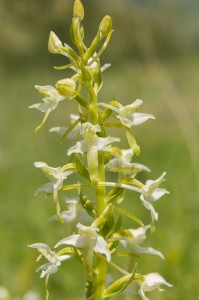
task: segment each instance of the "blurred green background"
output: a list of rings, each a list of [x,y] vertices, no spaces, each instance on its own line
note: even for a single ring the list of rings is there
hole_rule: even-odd
[[[140,272],[148,273],[157,271],[175,286],[164,293],[154,292],[148,298],[157,300],[162,299],[199,299],[199,203],[198,199],[199,183],[199,117],[199,20],[198,16],[199,4],[198,0],[136,0],[84,0],[86,15],[84,22],[87,42],[89,43],[97,30],[101,18],[106,14],[112,15],[115,30],[109,47],[103,57],[103,62],[112,62],[112,67],[104,75],[104,87],[100,98],[109,102],[115,92],[117,99],[126,104],[137,98],[144,99],[143,111],[154,114],[157,119],[135,128],[134,132],[142,151],[140,157],[136,160],[149,166],[153,172],[149,175],[145,174],[144,181],[148,178],[155,179],[164,171],[168,173],[164,186],[170,191],[170,195],[161,199],[155,206],[160,215],[156,233],[145,243],[165,253],[166,260],[162,262],[159,258],[148,256],[142,257],[139,268]],[[62,108],[51,117],[42,132],[35,136],[33,130],[40,121],[43,115],[27,108],[33,103],[40,102],[41,98],[34,89],[34,85],[54,84],[56,80],[66,77],[66,72],[53,70],[53,65],[60,65],[64,62],[63,58],[51,55],[47,52],[47,42],[50,29],[55,31],[61,40],[71,44],[69,33],[73,0],[17,0],[0,0],[0,113],[0,246],[0,285],[7,286],[13,296],[21,298],[28,289],[35,289],[41,293],[41,299],[44,299],[44,283],[35,272],[37,254],[25,245],[37,242],[42,242],[53,245],[66,234],[66,228],[56,223],[46,223],[46,219],[54,213],[52,202],[42,196],[34,197],[35,190],[45,182],[44,176],[32,166],[34,161],[45,161],[53,166],[61,165],[66,159],[66,147],[59,145],[57,137],[46,133],[49,127],[60,124],[74,107],[69,103],[65,115]],[[76,300],[83,292],[82,271],[79,265],[70,261],[62,265],[58,273],[51,277],[50,284],[51,299],[59,299]],[[139,204],[135,204],[135,211],[146,223],[150,220],[149,215]],[[135,295],[127,299],[141,299]]]

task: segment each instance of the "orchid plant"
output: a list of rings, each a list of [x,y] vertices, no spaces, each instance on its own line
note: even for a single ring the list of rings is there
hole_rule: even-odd
[[[68,61],[66,65],[54,68],[58,70],[65,70],[70,69],[75,72],[73,76],[59,80],[54,86],[48,85],[35,87],[43,96],[42,102],[29,106],[44,113],[44,117],[40,125],[36,127],[35,132],[39,131],[45,124],[49,116],[57,107],[61,101],[70,106],[70,101],[76,102],[78,114],[69,116],[67,126],[50,128],[50,132],[55,132],[61,135],[61,144],[70,138],[74,143],[72,147],[67,148],[65,166],[51,167],[45,162],[35,162],[35,167],[40,169],[49,180],[46,184],[39,188],[36,194],[42,192],[52,196],[55,207],[56,215],[49,218],[49,220],[56,220],[65,226],[70,226],[71,234],[56,242],[53,251],[47,244],[39,242],[28,246],[38,250],[39,254],[37,261],[43,258],[46,262],[38,267],[36,271],[41,271],[40,277],[46,279],[46,300],[50,299],[47,285],[50,276],[57,272],[62,263],[67,265],[67,260],[78,260],[83,266],[85,277],[85,299],[101,300],[121,294],[131,284],[137,285],[137,292],[143,300],[149,299],[144,294],[157,288],[161,285],[172,286],[156,273],[152,273],[145,275],[138,273],[137,259],[140,255],[147,254],[157,255],[164,260],[163,254],[159,251],[150,247],[143,247],[139,245],[145,241],[147,229],[153,231],[155,224],[158,220],[158,214],[154,207],[155,202],[169,192],[165,189],[159,187],[165,179],[166,171],[157,180],[148,180],[144,184],[137,178],[137,174],[143,171],[150,172],[149,168],[141,164],[132,161],[134,155],[139,155],[140,149],[132,132],[132,127],[139,125],[150,119],[155,119],[154,115],[138,112],[143,101],[138,99],[125,106],[115,99],[106,103],[99,100],[99,93],[102,86],[102,72],[111,65],[107,64],[101,67],[100,60],[101,56],[109,44],[113,31],[111,17],[107,15],[101,21],[98,31],[91,44],[87,46],[84,42],[84,28],[82,24],[84,17],[84,7],[80,0],[74,0],[71,34],[75,49],[65,43],[63,44],[54,32],[50,32],[48,47],[50,53],[65,56]],[[129,210],[122,208],[121,204],[125,199],[126,189],[138,195],[143,205],[151,213],[151,224],[144,225],[142,221]],[[119,146],[120,138],[111,136],[109,132],[110,128],[118,128],[124,132],[130,149],[123,149]],[[115,256],[122,256],[128,259],[129,264],[127,270],[113,261]],[[115,269],[121,273],[116,280],[108,283],[108,273],[111,268]],[[63,211],[60,204],[60,195],[67,197],[67,192],[74,190],[75,197],[65,199],[65,207]],[[130,228],[123,228],[122,217],[130,218]],[[107,180],[107,173],[117,174],[114,181]],[[93,190],[92,196],[88,196],[85,192],[89,187]],[[66,183],[69,176],[75,179],[73,184]]]

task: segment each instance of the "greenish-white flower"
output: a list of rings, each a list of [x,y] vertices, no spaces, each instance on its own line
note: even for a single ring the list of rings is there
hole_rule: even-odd
[[[43,243],[37,243],[29,245],[28,246],[28,247],[33,248],[35,248],[41,253],[37,259],[37,261],[41,259],[43,256],[46,260],[47,258],[48,263],[44,264],[37,268],[36,272],[42,271],[41,272],[40,278],[42,278],[46,276],[47,274],[50,275],[55,273],[56,272],[57,272],[59,266],[61,266],[61,262],[67,260],[71,258],[71,256],[69,255],[59,255],[54,251],[52,251],[48,245]]]
[[[57,36],[53,31],[51,31],[49,36],[48,45],[48,49],[50,53],[55,54],[59,54],[63,51],[61,50],[63,47],[62,42],[60,40]]]
[[[24,295],[22,300],[41,300],[41,298],[39,294],[35,291],[33,290],[31,290],[27,292],[26,291],[25,295]]]
[[[110,109],[115,112],[117,113],[116,117],[120,120],[123,125],[129,128],[130,128],[133,126],[139,125],[143,123],[149,119],[155,119],[155,118],[152,114],[140,113],[136,112],[142,104],[144,100],[136,99],[133,103],[128,105],[124,106],[119,103],[115,106],[108,104],[104,103],[100,103],[101,105]]]
[[[73,170],[65,170],[65,169],[67,165],[62,167],[56,167],[56,168],[48,166],[45,162],[35,162],[34,165],[37,168],[41,169],[42,171],[50,181],[51,182],[49,182],[45,184],[36,191],[36,195],[41,192],[52,193],[53,193],[53,197],[56,209],[57,216],[59,220],[63,223],[63,221],[60,215],[60,207],[58,197],[58,191],[62,188],[64,180],[75,171]]]
[[[71,78],[65,78],[67,79],[62,79],[57,82],[56,84],[56,88],[60,95],[61,95],[67,98],[71,98],[74,94],[76,90],[76,84],[75,80],[74,80]]]
[[[146,171],[150,172],[150,169],[147,167],[139,163],[132,163],[131,160],[134,154],[134,153],[133,149],[120,149],[120,151],[111,153],[114,157],[114,158],[109,161],[106,165],[106,168],[111,171],[114,172],[118,172],[118,170],[122,170],[126,173],[132,173],[130,172],[136,173],[142,171]]]
[[[43,86],[35,85],[35,87],[43,96],[44,94],[43,103],[37,103],[30,106],[28,107],[30,108],[34,108],[44,113],[45,113],[45,115],[41,123],[36,129],[36,131],[37,131],[42,128],[46,121],[50,113],[54,110],[55,110],[59,103],[61,101],[67,98],[65,97],[60,95],[56,89],[56,88],[50,85]]]
[[[97,232],[100,230],[96,227],[92,226],[86,226],[78,222],[77,226],[78,230],[78,234],[75,234],[67,237],[58,242],[55,246],[55,248],[63,244],[72,246],[77,248],[91,250],[94,252],[102,254],[106,256],[108,262],[111,258],[111,254],[108,247],[107,243],[102,236],[100,236]]]
[[[129,128],[130,128],[133,126],[135,126],[143,123],[149,119],[155,119],[155,117],[153,115],[144,113],[137,113],[136,110],[142,105],[143,101],[139,99],[136,99],[132,104],[120,107],[119,109],[118,107],[118,114],[117,118],[120,119],[121,123]]]
[[[106,241],[105,241],[103,237],[98,234],[99,229],[97,227],[91,226],[86,226],[79,223],[77,225],[78,230],[78,234],[74,234],[65,238],[58,242],[55,246],[55,248],[61,245],[67,245],[72,246],[76,248],[82,249],[83,253],[84,268],[86,276],[88,280],[91,280],[92,276],[92,270],[93,252],[99,253],[106,256],[107,261],[110,261],[111,257],[111,254]]]
[[[164,195],[169,193],[170,192],[165,189],[161,188],[159,188],[159,185],[165,180],[164,178],[166,174],[166,172],[163,172],[163,173],[158,179],[154,180],[147,180],[145,185],[144,185],[142,189],[140,198],[143,204],[151,213],[153,217],[157,222],[158,218],[158,214],[155,210],[152,204],[152,203],[156,201]]]
[[[145,296],[145,292],[149,292],[154,290],[157,289],[160,291],[165,291],[159,286],[164,285],[171,287],[173,286],[167,282],[162,276],[157,273],[151,273],[143,276],[143,280],[139,280],[138,282],[140,286],[139,293],[139,294],[142,298],[142,300],[148,300],[150,299]]]
[[[106,15],[102,20],[100,24],[99,29],[100,33],[104,36],[108,35],[109,31],[110,32],[112,28],[112,20],[110,16],[108,15]]]
[[[76,18],[77,18],[81,21],[83,20],[84,16],[84,8],[80,0],[75,0],[73,8],[73,17]]]
[[[67,210],[62,211],[61,210],[60,215],[64,222],[70,224],[72,229],[73,229],[75,225],[77,225],[78,222],[87,222],[87,224],[92,221],[91,217],[89,216],[83,208],[79,200],[79,199],[74,198],[72,199],[66,199],[65,202],[67,206]],[[57,216],[56,215],[49,218],[48,221],[57,220]]]
[[[98,136],[96,133],[101,131],[101,129],[99,125],[94,125],[88,122],[82,124],[81,128],[80,133],[83,136],[83,140],[76,142],[75,146],[71,147],[68,151],[67,153],[69,156],[74,153],[80,153],[82,154],[87,153],[88,170],[90,175],[91,182],[97,182],[98,180],[98,151],[106,151],[108,145],[112,144],[111,143],[120,141],[120,139],[119,138],[109,137],[105,137],[103,138]]]
[[[10,294],[7,288],[3,286],[0,286],[0,300],[7,300],[11,299]]]
[[[79,123],[78,123],[67,136],[67,138],[71,139],[73,138],[77,138],[77,137],[80,133],[81,124]],[[62,136],[63,136],[66,131],[69,128],[67,127],[54,127],[50,129],[49,132],[55,132]],[[70,121],[71,125],[80,117],[79,115],[71,114],[70,115]]]
[[[144,227],[140,227],[136,229],[131,229],[125,230],[123,236],[122,233],[119,239],[121,244],[125,245],[124,246],[129,248],[130,253],[138,255],[141,254],[149,254],[156,255],[164,259],[164,257],[162,253],[153,248],[149,247],[141,247],[140,244],[144,242],[146,239],[146,232],[150,227],[150,225]]]
[[[68,176],[74,172],[73,170],[69,170],[65,171],[64,168],[65,167],[52,167],[48,166],[45,162],[35,162],[34,165],[37,168],[41,169],[42,171],[50,181],[41,187],[40,187],[36,193],[36,194],[40,192],[53,193],[54,189],[55,190],[59,191],[62,187],[63,186],[63,182]]]

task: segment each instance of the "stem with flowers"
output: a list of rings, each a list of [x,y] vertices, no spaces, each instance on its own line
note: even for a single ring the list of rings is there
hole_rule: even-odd
[[[67,126],[50,128],[50,132],[55,132],[61,135],[62,145],[68,138],[74,141],[73,146],[67,149],[66,164],[58,167],[50,167],[47,163],[39,161],[33,164],[45,174],[49,181],[38,189],[37,193],[43,192],[52,196],[56,213],[50,220],[56,220],[65,226],[70,226],[72,233],[56,243],[53,251],[47,244],[39,242],[28,246],[37,249],[40,254],[37,260],[46,259],[48,262],[38,267],[37,271],[41,271],[41,278],[45,277],[46,295],[46,300],[49,300],[48,283],[49,277],[57,271],[64,260],[75,259],[83,264],[85,279],[85,299],[103,300],[121,294],[127,286],[131,287],[134,283],[138,285],[137,291],[143,300],[147,299],[145,292],[152,291],[162,285],[172,286],[164,278],[157,273],[150,273],[144,276],[137,272],[137,258],[143,254],[152,254],[164,259],[163,254],[157,250],[150,247],[139,246],[146,238],[147,229],[153,229],[158,218],[158,214],[152,204],[169,191],[158,186],[164,181],[165,171],[157,180],[147,180],[145,184],[136,178],[138,173],[143,171],[150,172],[149,168],[139,163],[132,162],[132,156],[140,154],[140,149],[132,132],[132,127],[139,125],[150,119],[154,119],[154,115],[137,112],[144,101],[137,99],[132,103],[124,106],[118,101],[114,100],[107,102],[99,101],[99,93],[102,87],[102,74],[110,65],[101,66],[100,61],[101,56],[108,46],[113,31],[111,16],[105,16],[100,23],[98,31],[89,47],[84,42],[84,28],[82,22],[84,18],[84,8],[81,0],[74,0],[73,15],[71,26],[71,35],[75,50],[67,44],[63,44],[54,32],[50,33],[48,47],[49,53],[63,55],[68,60],[68,64],[54,69],[61,70],[71,69],[75,72],[72,77],[59,80],[54,86],[49,85],[43,86],[36,85],[35,87],[43,96],[43,102],[34,104],[30,106],[44,113],[44,117],[40,125],[36,127],[35,132],[39,131],[45,124],[49,116],[57,107],[61,101],[67,102],[76,101],[79,113],[71,116]],[[126,189],[138,194],[143,205],[151,213],[151,225],[144,225],[142,221],[129,210],[122,209],[121,204],[125,199]],[[117,128],[124,130],[130,149],[123,149],[115,144],[120,142],[120,138],[109,135],[109,128]],[[107,283],[107,275],[108,265],[121,273],[120,277]],[[61,196],[65,196],[71,189],[76,196],[65,200],[67,210],[62,210],[60,203]],[[126,257],[129,263],[126,269],[114,262],[114,256]],[[130,218],[131,222],[130,228],[122,228],[122,217]],[[117,181],[107,181],[107,173],[117,174]],[[91,198],[85,194],[85,188],[91,188],[94,192]],[[74,184],[67,184],[67,176],[73,176]]]

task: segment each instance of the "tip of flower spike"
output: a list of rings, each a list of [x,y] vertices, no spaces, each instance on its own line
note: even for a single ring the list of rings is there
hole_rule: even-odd
[[[60,95],[64,96],[68,98],[72,97],[74,95],[76,88],[76,83],[73,79],[69,78],[65,78],[67,79],[63,79],[59,80],[56,84],[56,88]]]
[[[101,22],[99,28],[99,30],[102,34],[104,36],[108,35],[108,34],[112,28],[112,20],[110,16],[108,15],[104,17]]]
[[[84,8],[82,2],[79,0],[75,0],[73,10],[73,17],[77,18],[81,21],[83,20],[84,16]]]
[[[59,54],[60,52],[60,48],[63,47],[62,43],[57,36],[53,31],[51,31],[49,36],[48,45],[48,49],[50,53],[55,54]]]

